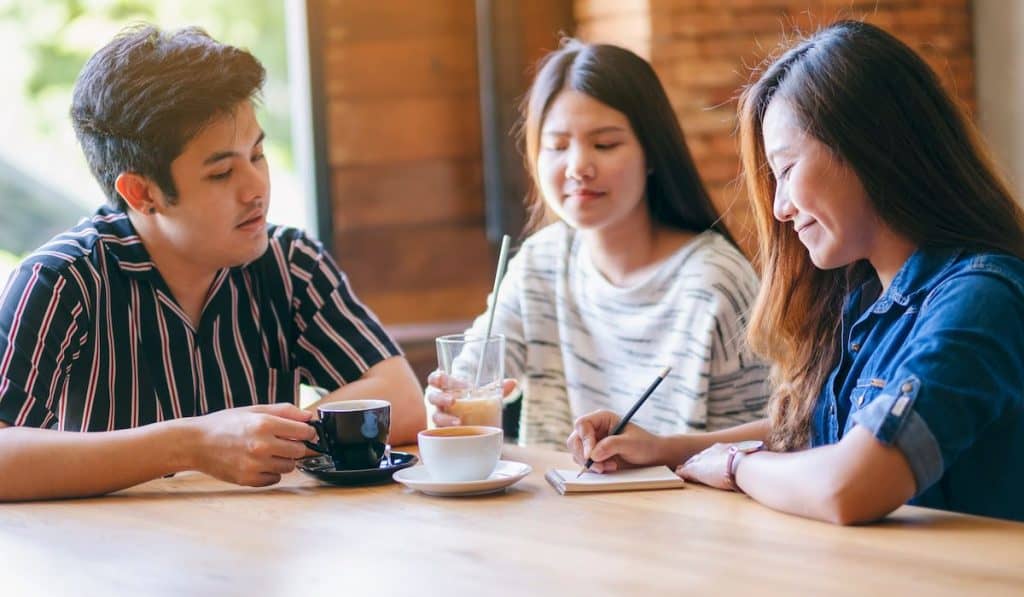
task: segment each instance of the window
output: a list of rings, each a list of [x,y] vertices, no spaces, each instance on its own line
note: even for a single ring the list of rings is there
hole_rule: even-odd
[[[171,0],[1,0],[0,9],[0,79],[5,82],[0,120],[0,129],[7,133],[0,142],[0,267],[0,283],[5,280],[18,259],[96,209],[105,200],[84,159],[73,132],[68,113],[74,81],[86,59],[125,26],[144,21],[168,30],[196,24],[220,41],[249,49],[264,65],[268,73],[258,117],[267,134],[266,151],[271,167],[273,197],[269,217],[276,223],[312,228],[312,202],[296,172],[292,125],[285,0],[206,0],[200,3]]]

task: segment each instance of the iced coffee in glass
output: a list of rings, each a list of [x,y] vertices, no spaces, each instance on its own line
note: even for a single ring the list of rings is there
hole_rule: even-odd
[[[504,378],[505,340],[504,335],[492,335],[488,338],[463,334],[441,336],[436,339],[439,369],[445,373],[442,389],[451,394],[455,401],[448,411],[451,415],[458,417],[463,425],[477,425],[502,427],[502,382]]]

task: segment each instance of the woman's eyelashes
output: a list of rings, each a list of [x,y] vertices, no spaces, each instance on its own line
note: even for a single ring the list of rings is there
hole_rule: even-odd
[[[622,145],[621,140],[612,142],[594,143],[593,148],[599,151],[608,151],[616,148]],[[566,143],[546,143],[541,148],[545,150],[559,152],[568,150],[570,148],[570,144]]]
[[[781,169],[777,175],[776,174],[776,179],[780,181],[785,180],[788,176],[789,173],[794,165],[790,164]]]

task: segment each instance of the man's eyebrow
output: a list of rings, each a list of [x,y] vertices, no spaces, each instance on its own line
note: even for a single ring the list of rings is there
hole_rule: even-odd
[[[220,151],[212,154],[206,158],[203,162],[204,166],[212,164],[224,159],[233,157],[238,155],[238,152],[232,151]]]
[[[234,157],[238,155],[238,152],[232,151],[220,151],[212,154],[203,161],[204,166],[212,164],[224,159]],[[265,137],[265,132],[261,130],[259,135],[253,145],[255,147],[264,141]]]

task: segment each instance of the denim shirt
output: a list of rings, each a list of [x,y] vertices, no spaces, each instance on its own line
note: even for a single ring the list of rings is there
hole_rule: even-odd
[[[1005,254],[973,253],[952,249],[919,249],[905,263],[885,293],[870,303],[880,288],[876,279],[854,290],[847,299],[842,320],[842,347],[840,359],[818,397],[812,423],[812,446],[836,443],[855,425],[861,425],[886,445],[894,445],[905,455],[916,481],[916,493],[909,504],[1024,521],[1024,318],[1024,261]]]

